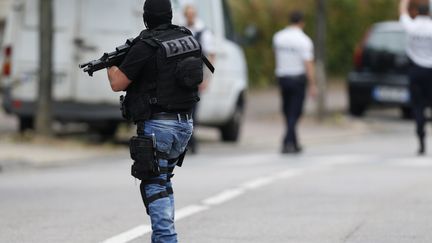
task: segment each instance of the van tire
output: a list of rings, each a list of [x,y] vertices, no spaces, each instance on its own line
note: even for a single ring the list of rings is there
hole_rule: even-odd
[[[19,132],[22,133],[28,130],[34,130],[34,121],[33,117],[19,117]]]
[[[104,140],[106,140],[114,138],[116,134],[119,124],[118,122],[107,122],[109,123],[95,124],[90,124],[90,126],[89,126],[91,131],[96,133]]]
[[[223,142],[236,142],[238,141],[240,136],[241,124],[243,120],[244,112],[244,99],[242,94],[238,102],[235,110],[231,118],[228,123],[227,123],[221,127],[220,126],[221,137]]]
[[[357,104],[350,103],[349,107],[349,111],[350,115],[354,116],[355,117],[363,117],[366,111],[366,106]]]

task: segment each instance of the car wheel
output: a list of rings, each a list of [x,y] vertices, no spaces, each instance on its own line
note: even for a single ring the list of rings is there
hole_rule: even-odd
[[[233,115],[229,122],[220,128],[221,136],[223,141],[226,142],[237,142],[239,138],[240,135],[240,131],[241,123],[243,119],[243,107],[238,105],[235,110]]]
[[[28,130],[33,130],[34,128],[34,119],[31,117],[19,117],[19,132],[23,133],[24,132]]]
[[[366,110],[366,107],[362,105],[352,104],[350,104],[349,108],[349,112],[352,116],[359,117],[363,117]]]

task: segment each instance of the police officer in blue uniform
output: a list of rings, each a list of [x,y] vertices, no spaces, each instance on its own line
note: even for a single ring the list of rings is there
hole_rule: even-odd
[[[123,102],[122,109],[124,116],[137,124],[137,136],[131,139],[130,146],[131,156],[134,161],[132,168],[132,175],[141,180],[141,193],[147,212],[151,218],[152,230],[152,243],[161,242],[168,243],[177,242],[177,236],[174,225],[174,198],[171,180],[175,166],[181,166],[184,156],[186,147],[191,136],[193,128],[192,109],[199,100],[198,93],[198,87],[203,78],[203,64],[201,47],[187,28],[172,25],[172,8],[169,0],[147,0],[144,5],[143,19],[147,28],[134,40],[134,44],[120,66],[114,66],[108,69],[108,75],[113,91],[127,91],[126,96]]]

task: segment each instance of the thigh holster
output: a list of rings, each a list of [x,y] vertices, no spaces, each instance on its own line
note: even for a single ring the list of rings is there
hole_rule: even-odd
[[[131,169],[131,175],[140,180],[145,180],[153,178],[159,176],[161,172],[158,163],[154,142],[152,137],[144,136],[134,137],[130,140],[130,151],[131,157],[134,162]]]

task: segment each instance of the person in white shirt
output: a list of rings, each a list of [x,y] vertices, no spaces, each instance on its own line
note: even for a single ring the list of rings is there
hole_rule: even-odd
[[[298,153],[303,150],[298,141],[298,137],[296,132],[297,124],[302,114],[307,86],[309,86],[310,94],[316,96],[316,87],[314,65],[314,49],[312,41],[303,31],[305,25],[303,13],[294,10],[290,15],[290,20],[291,24],[282,30],[276,33],[273,38],[273,46],[275,54],[276,64],[276,68],[275,72],[281,89],[283,105],[283,112],[285,117],[287,130],[283,142],[282,153]]]
[[[202,47],[204,53],[209,59],[209,61],[213,63],[215,61],[216,49],[213,33],[206,27],[203,21],[198,18],[197,10],[195,6],[191,4],[185,6],[184,10],[184,14],[186,21],[186,27],[191,31],[194,36],[200,43]]]
[[[187,28],[191,31],[193,35],[201,45],[203,52],[207,57],[211,63],[215,63],[216,52],[216,48],[213,34],[198,17],[197,9],[194,5],[189,4],[184,7],[184,16],[186,21],[185,26]],[[211,74],[205,67],[203,81],[199,88],[199,92],[204,92],[208,85],[211,78]],[[194,133],[189,141],[188,148],[193,154],[197,153],[197,142]],[[193,112],[194,120],[196,120],[196,113],[197,105],[196,105]]]
[[[409,8],[410,0],[400,0],[400,22],[404,28],[407,34],[407,44],[406,48],[408,57],[411,59],[412,65],[409,72],[411,100],[413,105],[413,112],[416,120],[417,134],[419,141],[419,148],[418,152],[420,156],[426,153],[425,138],[426,136],[425,127],[427,120],[425,116],[425,109],[432,106],[432,20],[429,14],[429,6],[421,4],[418,7],[418,14],[413,20],[409,13]]]

